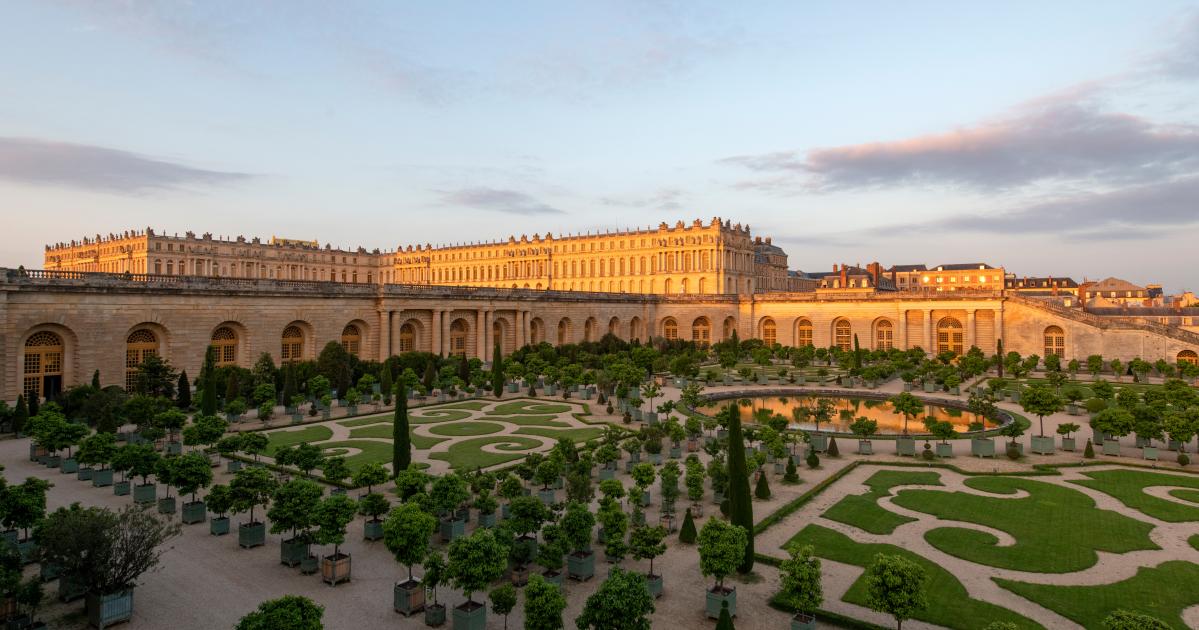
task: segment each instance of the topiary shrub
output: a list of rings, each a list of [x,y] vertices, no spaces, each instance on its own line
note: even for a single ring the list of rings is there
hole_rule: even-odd
[[[697,532],[690,509],[688,508],[685,514],[684,520],[679,533],[679,541],[688,544],[694,544],[697,538]]]
[[[1181,466],[1185,466],[1189,465],[1190,461],[1189,456],[1183,452],[1179,452],[1177,459],[1178,464]]]
[[[935,459],[935,455],[931,448],[930,443],[926,442],[923,446],[923,450],[921,455],[924,460],[928,461],[932,461]]]
[[[1085,446],[1084,453],[1084,458],[1091,459],[1095,459],[1095,453],[1092,441],[1088,439]]]
[[[831,437],[828,446],[826,454],[831,457],[840,457],[839,450],[835,437]]]
[[[771,493],[766,474],[760,474],[755,489],[755,497],[761,500],[767,500],[771,498]]]
[[[795,463],[793,458],[788,457],[785,473],[783,479],[784,483],[791,484],[796,484],[800,482]]]
[[[819,465],[820,461],[814,450],[813,450],[808,453],[806,460],[807,465],[812,469],[816,469]]]
[[[1021,456],[1020,452],[1014,444],[1009,442],[1006,447],[1006,455],[1009,459],[1014,460],[1018,460]]]

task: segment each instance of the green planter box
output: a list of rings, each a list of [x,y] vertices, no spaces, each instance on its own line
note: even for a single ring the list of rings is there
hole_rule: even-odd
[[[60,574],[58,581],[58,599],[63,602],[72,602],[84,597],[87,593],[87,584],[83,579],[74,577],[67,574]]]
[[[60,472],[64,474],[72,474],[77,473],[79,466],[77,460],[73,457],[66,458],[62,458],[59,463]]]
[[[1142,448],[1143,456],[1144,460],[1158,461],[1158,448],[1156,447],[1146,446]]]
[[[446,618],[446,608],[442,603],[425,606],[424,613],[425,625],[432,627],[439,627],[445,624]]]
[[[506,386],[506,391],[509,393],[514,393],[518,392],[519,388],[518,383],[508,383]]]
[[[981,457],[995,457],[995,441],[991,438],[980,438],[976,437],[971,439],[971,452],[972,456]]]
[[[616,471],[605,467],[600,469],[599,474],[599,478],[601,481],[604,480],[612,479],[615,477]]]
[[[206,505],[204,501],[200,500],[196,501],[183,503],[182,508],[182,522],[185,524],[192,524],[204,522],[207,518]]]
[[[131,620],[133,611],[133,589],[128,589],[117,593],[105,595],[87,594],[86,599],[86,608],[88,620],[92,627],[103,628]]]
[[[953,458],[953,445],[950,443],[937,443],[935,446],[937,456],[943,458]]]
[[[182,443],[178,442],[168,442],[166,445],[166,455],[178,455],[182,453]]]
[[[133,499],[136,504],[149,504],[155,502],[156,498],[156,484],[137,485],[133,489]]]
[[[130,494],[131,485],[131,481],[121,481],[113,483],[113,492],[115,496],[126,496]]]
[[[656,599],[661,597],[664,589],[663,584],[663,577],[660,575],[647,575],[646,579],[647,589],[651,596]]]
[[[584,552],[573,552],[567,556],[567,572],[570,578],[579,581],[585,581],[593,577],[595,572],[595,557],[594,553],[590,551]]]
[[[669,458],[673,459],[677,459],[681,458],[682,450],[681,445],[673,445],[669,450]]]
[[[1061,447],[1063,451],[1071,452],[1075,451],[1076,447],[1075,438],[1071,438],[1063,437],[1061,439],[1062,445]]]
[[[393,588],[393,607],[396,612],[408,617],[425,609],[425,588],[420,582],[415,580],[396,583]]]
[[[383,535],[383,520],[371,519],[364,522],[364,540],[373,541],[382,539]]]
[[[1119,456],[1120,454],[1120,445],[1118,440],[1105,440],[1102,445],[1102,455]]]
[[[927,393],[933,393],[937,391],[936,383],[923,383],[923,391]]]
[[[47,455],[44,463],[47,468],[56,468],[60,467],[62,459],[59,455]]]
[[[1015,451],[1020,458],[1024,455],[1024,450],[1023,443],[1019,442],[1006,442],[1005,445],[1005,454],[1010,452]]]
[[[900,437],[895,440],[897,452],[898,455],[903,456],[915,456],[916,454],[915,442],[914,438],[908,437]]]
[[[791,630],[816,630],[817,628],[816,620],[814,616],[801,613],[797,613],[791,620]]]
[[[811,434],[810,437],[812,447],[818,452],[824,452],[827,450],[828,440],[827,436],[820,434]]]
[[[543,504],[550,505],[554,503],[556,498],[556,492],[552,489],[548,490],[539,490],[538,495]]]
[[[858,440],[858,446],[857,453],[861,455],[871,455],[873,452],[872,441],[868,440]]]
[[[157,511],[161,514],[168,515],[172,515],[176,513],[176,497],[165,497],[157,500]]]
[[[266,529],[265,524],[260,522],[252,522],[239,525],[238,532],[238,540],[239,546],[247,549],[265,545]]]
[[[226,466],[227,472],[231,473],[235,473],[241,470],[242,466],[241,460],[229,459]]]
[[[542,576],[545,581],[562,588],[564,585],[566,574],[563,572],[560,571],[552,573],[542,573]]]
[[[494,527],[497,522],[497,514],[493,512],[488,514],[479,513],[477,520],[478,526],[487,528]]]
[[[61,569],[55,564],[48,562],[42,562],[39,568],[39,577],[42,582],[49,582],[57,579],[61,574]]]
[[[1050,436],[1031,436],[1031,450],[1033,453],[1045,455],[1053,454],[1056,450],[1054,437]]]
[[[300,572],[304,575],[312,575],[318,571],[320,562],[316,555],[309,555],[300,561]]]
[[[441,521],[439,529],[442,542],[448,543],[464,535],[465,531],[465,521],[456,519],[448,521]]]
[[[468,602],[461,605],[454,607],[452,613],[452,626],[453,630],[485,630],[486,626],[486,605],[480,602]]]
[[[708,617],[712,619],[719,619],[723,602],[728,602],[729,613],[731,617],[736,617],[736,590],[732,588],[725,588],[723,592],[715,591],[711,589],[706,591],[706,612]]]
[[[280,563],[290,567],[297,567],[307,555],[307,546],[304,541],[298,538],[294,538],[281,541],[280,548]]]
[[[89,481],[94,477],[95,469],[91,467],[80,467],[76,472],[77,480],[85,481]]]
[[[38,548],[36,542],[31,538],[18,541],[17,548],[22,565],[31,564],[36,558],[37,550]]]
[[[227,517],[214,517],[210,519],[210,535],[219,536],[227,535],[230,530],[230,519]]]
[[[641,497],[641,504],[643,507],[647,507],[651,505],[651,491],[647,489],[643,493]]]

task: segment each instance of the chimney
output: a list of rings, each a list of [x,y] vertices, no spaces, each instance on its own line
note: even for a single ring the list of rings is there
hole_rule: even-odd
[[[847,271],[847,266],[843,263],[841,271],[841,287],[844,288],[848,286]]]

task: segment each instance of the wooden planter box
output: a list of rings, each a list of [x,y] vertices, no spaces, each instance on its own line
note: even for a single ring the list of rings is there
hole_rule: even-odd
[[[335,587],[338,583],[350,581],[351,577],[351,557],[349,554],[339,553],[340,554],[326,556],[321,559],[321,577],[323,581]]]
[[[1120,454],[1120,445],[1118,440],[1107,440],[1102,443],[1102,455],[1119,456]]]
[[[647,590],[652,597],[656,599],[661,597],[664,591],[663,582],[663,577],[660,575],[647,575],[646,578]]]
[[[872,441],[868,440],[858,440],[858,446],[857,453],[861,455],[871,455],[873,452],[872,445]]]
[[[382,539],[383,535],[383,520],[371,519],[364,522],[364,540],[373,541]]]
[[[210,519],[210,535],[219,536],[228,535],[230,528],[230,519],[227,517],[214,517]]]
[[[290,567],[295,567],[299,565],[304,558],[308,555],[308,551],[306,543],[298,537],[281,541],[280,548],[280,563]]]
[[[556,494],[555,490],[549,489],[546,489],[538,491],[538,496],[542,503],[546,505],[551,505],[555,502]]]
[[[439,627],[445,624],[446,616],[446,610],[444,604],[433,604],[425,607],[424,612],[424,620],[426,625],[432,627]]]
[[[1033,453],[1045,455],[1053,454],[1056,450],[1054,437],[1050,436],[1031,436],[1031,450]]]
[[[478,526],[487,528],[494,527],[497,522],[497,514],[493,512],[491,513],[479,513],[477,520]]]
[[[98,469],[92,471],[91,479],[93,487],[105,487],[113,485],[113,473],[112,469]]]
[[[185,502],[182,506],[182,522],[185,524],[191,524],[200,523],[206,520],[207,516],[206,509],[206,504],[202,500],[191,502]]]
[[[103,595],[87,594],[86,599],[86,608],[89,625],[99,628],[103,628],[131,620],[133,611],[133,590],[129,589],[113,594]]]
[[[133,489],[133,499],[136,504],[147,504],[154,503],[156,499],[156,484],[137,485]]]
[[[319,559],[314,555],[307,555],[300,563],[300,572],[304,575],[311,575],[316,573],[319,569]]]
[[[165,497],[157,500],[157,510],[160,514],[169,515],[175,514],[177,510],[176,497]]]
[[[817,626],[815,616],[802,613],[798,613],[791,619],[791,630],[816,630]]]
[[[452,626],[453,630],[485,630],[486,626],[486,608],[485,604],[478,602],[471,602],[469,601],[453,608],[452,619]]]
[[[1010,457],[1010,453],[1014,451],[1018,457],[1022,457],[1024,454],[1024,450],[1023,443],[1019,442],[1006,442],[1005,445],[1005,454],[1009,454],[1008,456]]]
[[[583,551],[581,552],[573,552],[567,556],[567,572],[570,578],[579,581],[585,581],[593,577],[595,571],[594,567],[595,561],[594,553],[590,551]]]
[[[62,458],[59,463],[60,472],[64,474],[75,474],[79,469],[78,461],[73,457],[69,457],[67,458]]]
[[[1142,447],[1143,457],[1145,460],[1158,461],[1158,448],[1150,446]]]
[[[722,608],[722,603],[727,601],[729,610],[730,617],[736,617],[736,589],[725,587],[722,591],[714,589],[708,589],[706,592],[706,611],[708,618],[715,619],[719,619]]]
[[[826,435],[818,434],[811,434],[810,439],[811,447],[818,452],[824,453],[828,447],[828,438]]]
[[[605,467],[600,469],[599,474],[599,479],[602,480],[614,479],[616,471]]]
[[[425,588],[419,581],[415,580],[395,583],[393,590],[393,607],[396,612],[408,617],[418,612],[425,610]]]
[[[443,543],[448,543],[464,535],[465,531],[465,521],[461,520],[451,520],[449,521],[441,521],[440,526],[440,535]]]
[[[239,546],[246,549],[264,545],[265,543],[266,528],[264,523],[256,522],[239,524],[238,535]]]
[[[993,438],[976,437],[971,439],[971,452],[972,456],[981,457],[995,457],[995,442]]]
[[[60,574],[58,581],[58,599],[63,602],[70,602],[75,601],[83,597],[87,594],[87,585],[83,580],[67,574]]]
[[[908,437],[900,437],[895,440],[897,454],[901,456],[916,456],[915,442],[914,438]]]
[[[227,462],[227,472],[231,473],[235,473],[241,470],[242,466],[242,462],[240,460],[230,459]]]
[[[113,483],[113,492],[115,496],[126,496],[130,494],[131,488],[131,482],[127,481],[122,481]]]
[[[1063,451],[1072,452],[1076,450],[1075,438],[1062,437],[1061,440],[1062,445],[1061,447]]]
[[[76,476],[77,480],[84,481],[90,481],[93,477],[95,469],[89,466],[90,467],[79,467],[76,472]]]
[[[938,443],[935,445],[936,455],[941,458],[953,458],[953,445],[950,443]]]

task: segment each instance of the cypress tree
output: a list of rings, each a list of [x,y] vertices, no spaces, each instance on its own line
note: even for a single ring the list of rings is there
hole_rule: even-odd
[[[401,391],[397,398],[393,424],[393,478],[401,471],[408,469],[411,463],[411,448],[407,407],[407,399],[406,392]]]
[[[697,535],[696,529],[690,508],[687,508],[682,526],[679,533],[679,541],[688,544],[692,544],[696,541]]]
[[[422,383],[427,393],[432,392],[437,379],[437,371],[434,364],[434,360],[431,356],[426,363]]]
[[[27,406],[23,395],[19,395],[17,399],[14,413],[12,417],[12,427],[14,432],[19,434],[22,430],[29,416]]]
[[[241,397],[240,379],[239,374],[235,369],[229,372],[226,381],[225,404]],[[214,396],[216,389],[216,379],[214,374],[213,379],[213,386]]]
[[[997,376],[999,378],[1003,378],[1003,360],[1004,356],[1003,341],[1001,337],[996,343],[996,354]]]
[[[390,366],[390,361],[385,361],[382,367],[380,379],[380,391],[383,397],[385,404],[390,404],[392,396],[393,384],[393,378]]]
[[[723,600],[721,610],[716,627],[716,630],[736,630],[729,611],[728,602]]]
[[[183,410],[189,409],[192,405],[190,382],[187,376],[186,370],[181,370],[177,386],[177,407]]]
[[[853,336],[854,360],[854,367],[859,370],[862,368],[861,350],[860,349],[858,337],[855,332]]]
[[[40,410],[39,399],[38,395],[32,395],[28,400],[28,417],[34,417],[38,415]]]
[[[283,373],[282,401],[286,408],[292,405],[291,399],[296,395],[296,388],[294,370],[294,366],[290,363],[284,364]]]
[[[98,369],[93,372],[91,384],[93,388],[97,389],[101,389],[99,375],[99,371]]]
[[[767,500],[771,497],[771,493],[766,474],[760,474],[755,489],[755,496],[761,500]]]
[[[742,563],[738,568],[739,573],[749,573],[753,569],[754,559],[753,511],[751,501],[745,452],[739,408],[736,403],[729,405],[728,447],[729,451],[729,474],[727,495],[729,502],[729,519],[731,523],[746,529],[747,541]]]
[[[465,383],[470,383],[470,371],[469,364],[466,352],[463,352],[460,356],[460,360],[458,373],[458,377]]]
[[[215,350],[214,346],[208,346],[202,368],[200,382],[202,393],[200,412],[205,415],[211,416],[216,414],[217,400],[215,369]],[[231,381],[234,379],[231,372]]]
[[[504,381],[502,352],[501,343],[497,341],[494,347],[492,365],[492,379],[493,392],[496,398],[502,397]]]

